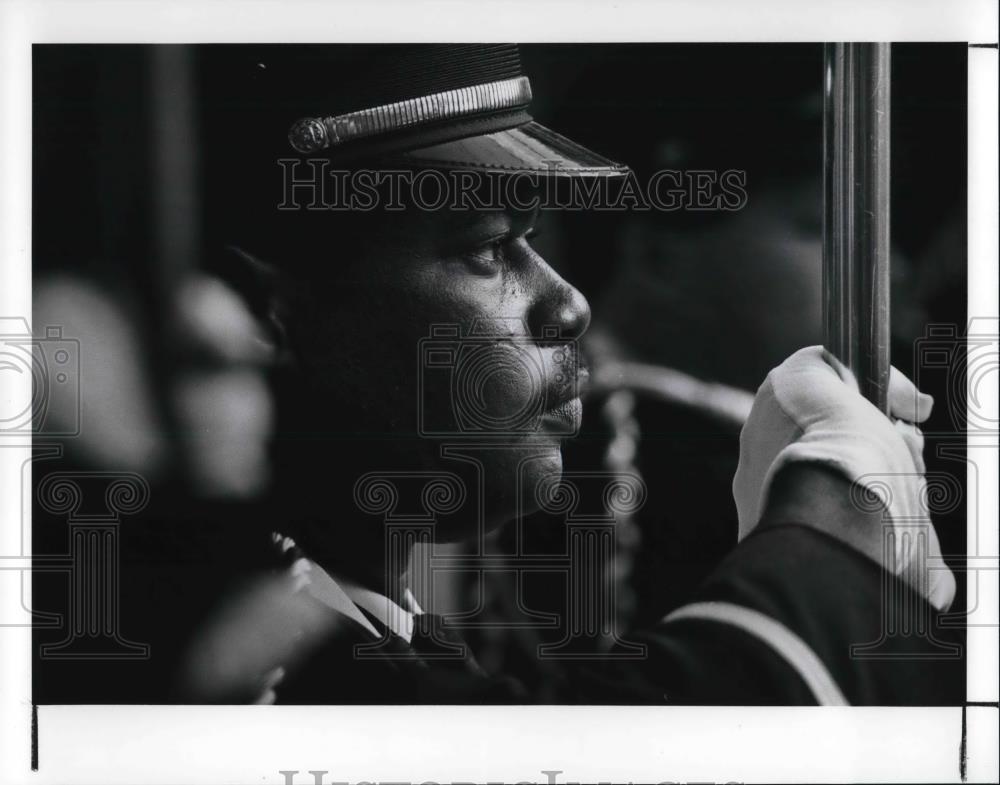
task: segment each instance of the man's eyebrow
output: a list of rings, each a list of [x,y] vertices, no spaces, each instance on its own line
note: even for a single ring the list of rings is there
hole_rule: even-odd
[[[487,214],[482,214],[484,219],[472,225],[469,233],[498,237],[507,235],[516,236],[524,234],[534,226],[541,211],[536,210],[506,211],[497,211]]]
[[[443,244],[449,249],[458,251],[497,239],[501,238],[510,234],[513,226],[509,216],[505,213],[493,211],[476,213],[473,218],[464,218],[456,221],[448,227],[448,231]]]
[[[463,217],[455,221],[450,228],[443,242],[444,250],[448,253],[457,253],[493,241],[525,234],[535,225],[540,212],[536,209],[529,211],[480,211],[473,213],[471,218]]]

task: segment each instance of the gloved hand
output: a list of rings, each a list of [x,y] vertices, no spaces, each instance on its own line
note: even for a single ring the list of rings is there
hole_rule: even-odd
[[[918,391],[909,379],[892,368],[889,388],[890,420],[861,395],[852,373],[819,345],[801,349],[770,373],[758,391],[740,438],[740,461],[732,486],[739,517],[739,536],[741,540],[756,527],[766,507],[769,488],[779,469],[793,462],[816,462],[841,474],[854,484],[852,497],[862,510],[871,511],[870,497],[866,506],[857,485],[876,495],[885,509],[883,524],[897,529],[894,554],[883,553],[883,532],[845,528],[842,522],[818,520],[809,524],[870,555],[882,555],[881,563],[922,593],[937,609],[946,609],[954,598],[955,580],[949,569],[928,569],[924,559],[940,559],[940,546],[926,509],[922,434],[915,425],[929,418],[934,399]],[[926,553],[919,553],[914,539],[918,530],[927,535]],[[898,536],[902,526],[915,536]]]

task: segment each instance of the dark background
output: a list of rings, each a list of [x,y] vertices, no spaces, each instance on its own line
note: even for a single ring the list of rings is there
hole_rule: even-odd
[[[37,464],[36,481],[52,468],[139,472],[151,482],[151,503],[141,515],[123,519],[122,632],[130,640],[154,641],[152,659],[136,661],[41,661],[35,671],[36,702],[93,702],[165,699],[171,658],[226,571],[220,563],[240,561],[233,534],[250,517],[267,485],[264,453],[269,413],[263,372],[231,299],[206,273],[212,256],[203,219],[206,163],[213,153],[202,144],[206,111],[197,46],[34,46],[33,250],[36,327],[59,323],[83,345],[83,431],[62,443],[63,457]],[[738,213],[570,213],[547,215],[536,245],[592,301],[594,348],[753,392],[768,370],[800,346],[820,342],[819,285],[822,195],[821,44],[575,45],[523,45],[522,64],[533,83],[535,119],[636,170],[642,183],[658,168],[747,171],[748,206]],[[959,44],[893,45],[892,135],[893,363],[938,399],[927,447],[928,471],[951,473],[965,485],[964,442],[952,420],[954,398],[947,375],[915,366],[921,338],[931,324],[952,325],[960,335],[966,323],[966,47]],[[736,432],[704,415],[653,397],[637,396],[630,411],[641,435],[635,464],[655,492],[635,525],[639,533],[623,551],[631,563],[626,576],[634,618],[662,611],[662,603],[646,608],[641,598],[666,592],[672,606],[734,541],[735,516],[727,484],[735,465]],[[570,466],[596,460],[613,434],[590,406],[583,439],[567,453]],[[69,543],[65,521],[35,508],[35,553],[65,553]],[[961,500],[936,519],[944,554],[965,554],[965,504]],[[66,576],[38,574],[35,609],[65,613]],[[61,640],[65,629],[38,630],[38,642]],[[962,575],[955,607],[965,603]],[[516,663],[501,651],[495,662]]]

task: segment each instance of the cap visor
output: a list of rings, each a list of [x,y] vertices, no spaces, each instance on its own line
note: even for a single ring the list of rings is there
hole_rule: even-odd
[[[518,127],[421,148],[392,156],[392,162],[415,168],[456,169],[508,173],[524,172],[564,177],[600,177],[626,175],[628,167],[610,160],[535,122],[530,122]]]

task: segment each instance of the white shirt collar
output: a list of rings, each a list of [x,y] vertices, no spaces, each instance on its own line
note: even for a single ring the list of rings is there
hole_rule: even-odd
[[[342,579],[336,579],[315,562],[307,559],[309,580],[304,588],[316,599],[325,605],[357,622],[375,637],[382,637],[374,626],[361,610],[363,608],[397,636],[409,643],[412,637],[414,616],[423,612],[408,588],[401,599],[407,608],[402,607],[385,595]]]
[[[335,611],[352,619],[377,638],[382,636],[361,610],[365,610],[396,635],[409,643],[412,638],[414,616],[424,613],[408,588],[404,589],[402,601],[406,609],[384,595],[344,579],[337,580],[318,564],[305,557],[301,557],[292,565],[291,570],[301,584],[301,589],[306,591],[315,599]],[[279,550],[286,551],[295,546],[294,540],[275,532],[271,537]]]
[[[402,601],[406,608],[402,607],[385,595],[352,583],[344,579],[340,579],[339,583],[349,598],[358,606],[372,615],[396,635],[408,643],[411,641],[415,615],[423,612],[408,588],[404,589]]]

